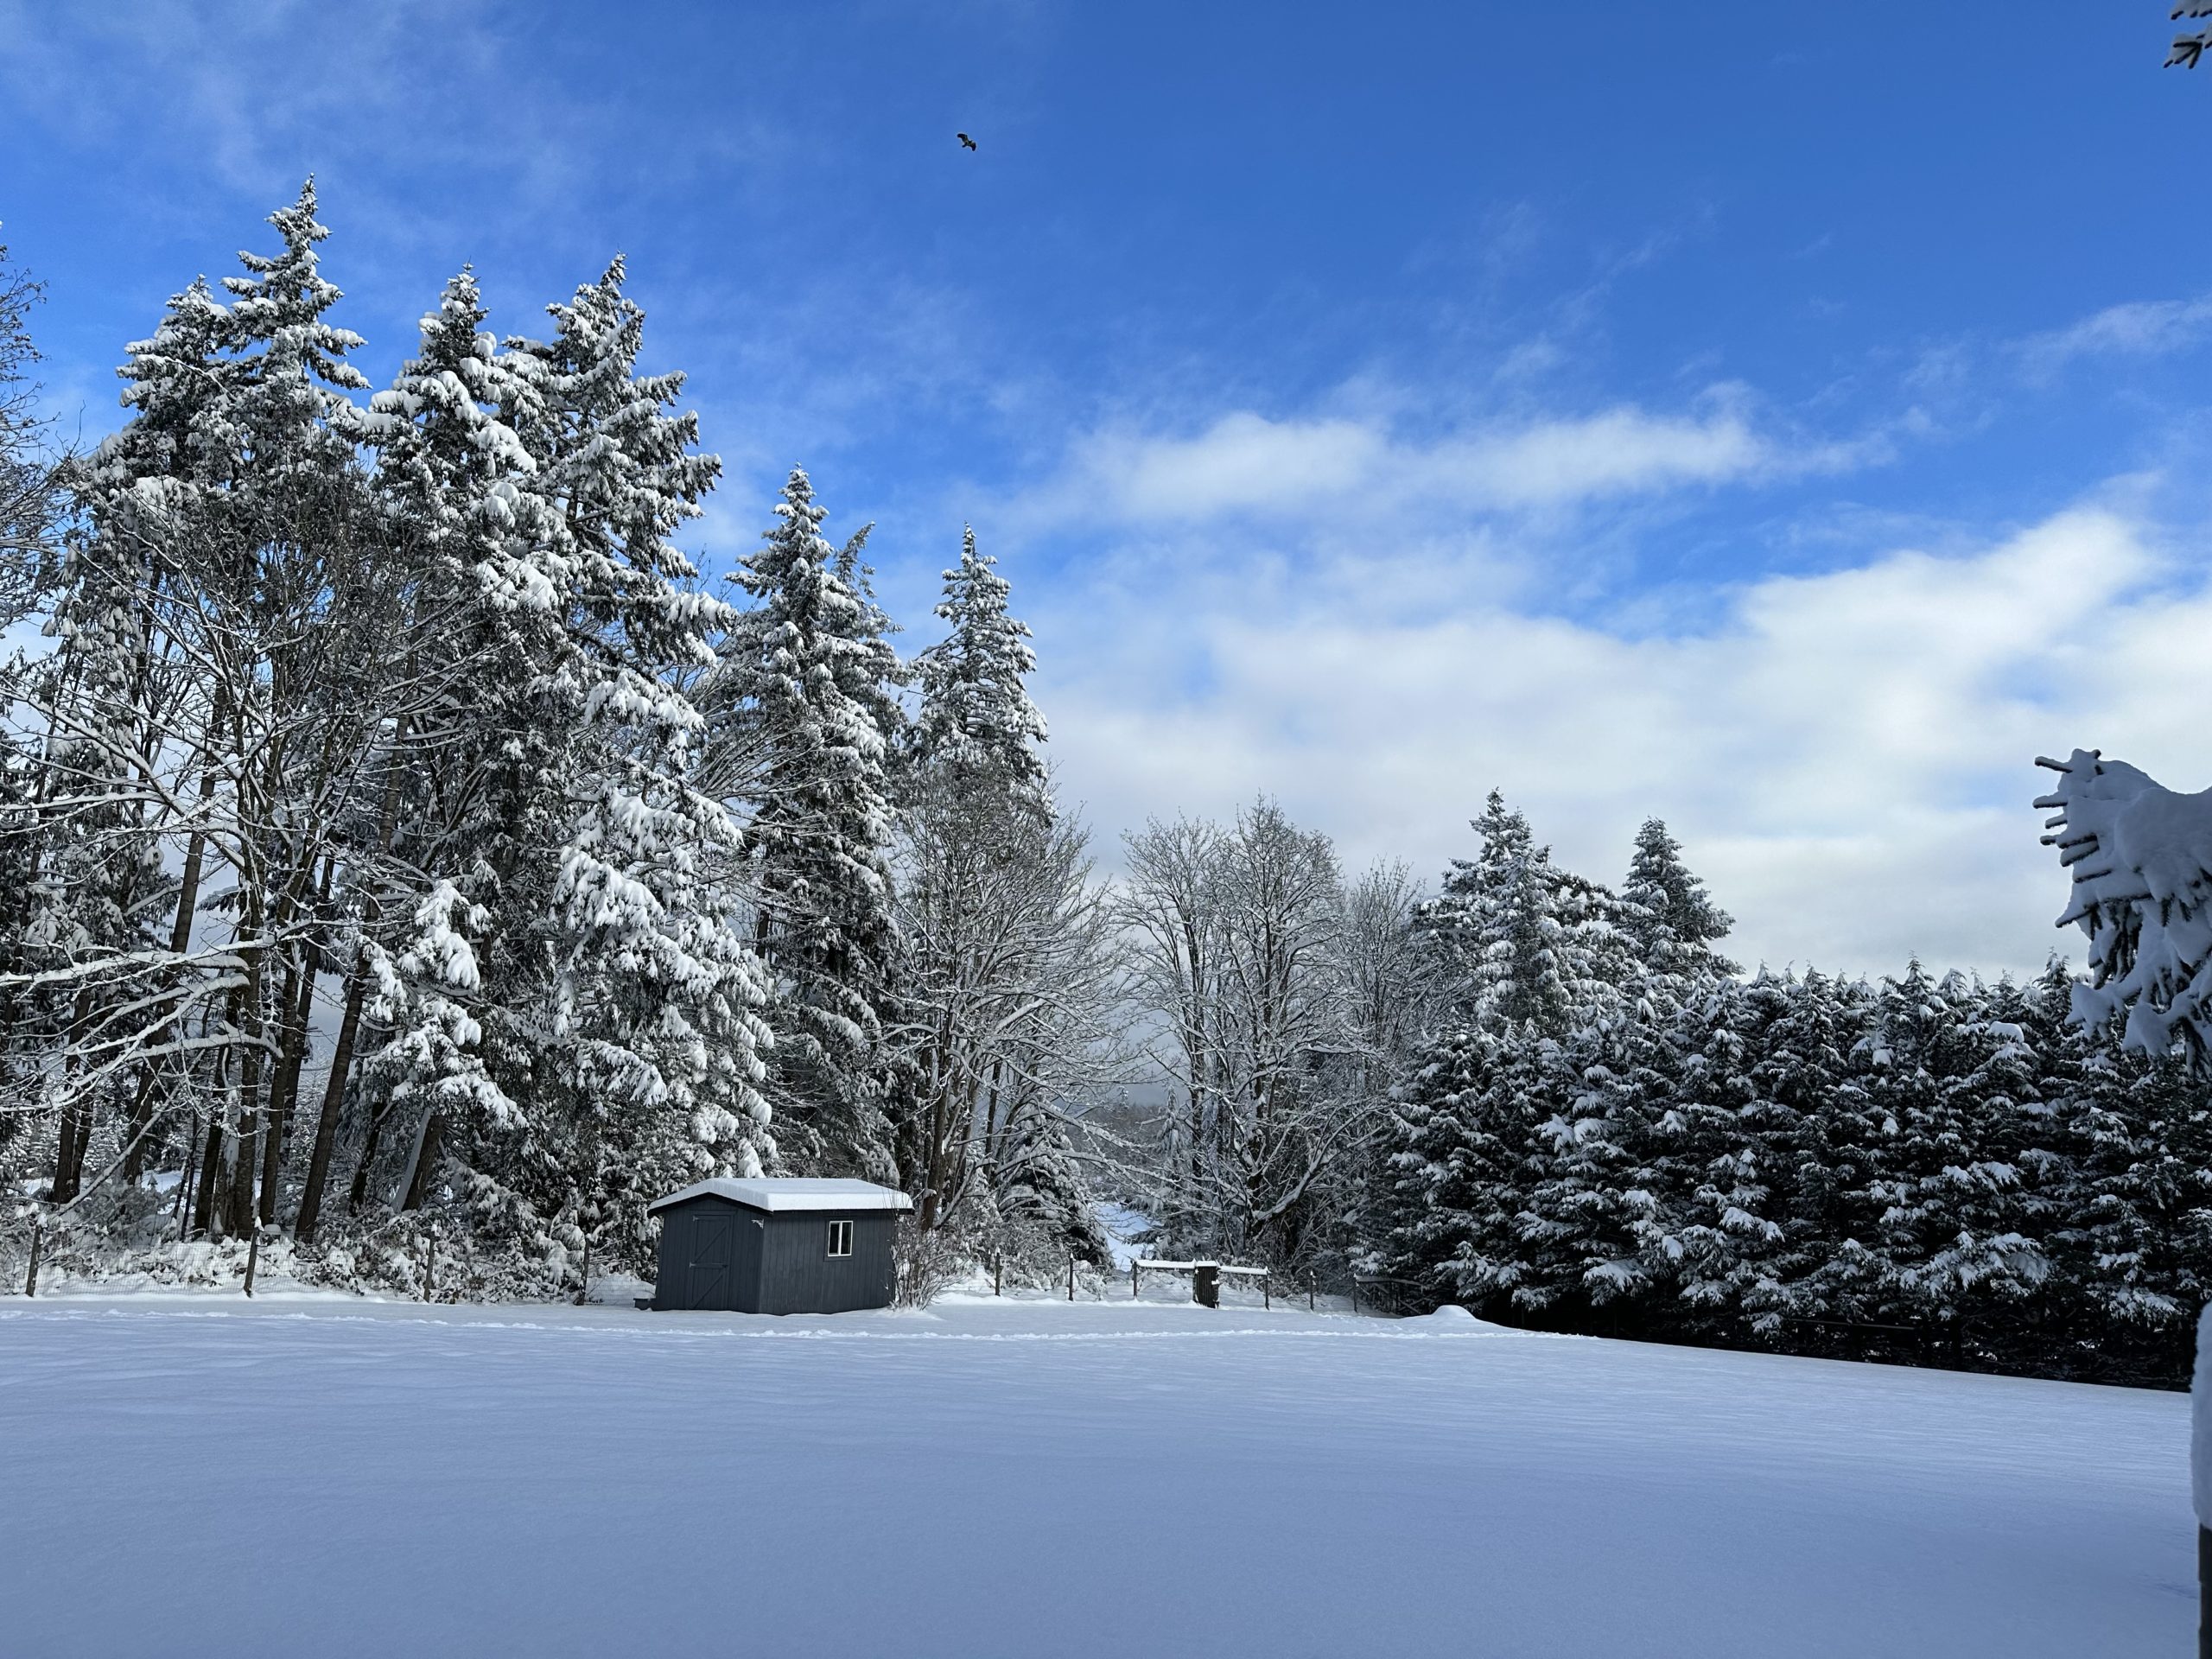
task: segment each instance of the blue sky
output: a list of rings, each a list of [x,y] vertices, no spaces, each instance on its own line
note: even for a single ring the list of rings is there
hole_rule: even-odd
[[[972,519],[1039,631],[1055,754],[1104,842],[1153,811],[1225,812],[1264,788],[1362,860],[1395,855],[1433,874],[1497,783],[1578,868],[1614,876],[1642,816],[1666,816],[1739,922],[1743,955],[1862,970],[1929,959],[2032,969],[2050,945],[2064,883],[2036,838],[2034,753],[2099,744],[2185,789],[2212,782],[2206,521],[2212,222],[2189,194],[2212,112],[2212,76],[2164,71],[2160,3],[1961,5],[124,5],[0,4],[0,232],[52,291],[36,324],[53,408],[91,435],[114,422],[112,364],[193,274],[221,274],[312,170],[334,233],[325,257],[378,378],[397,364],[446,275],[470,260],[507,330],[626,252],[655,366],[681,366],[728,476],[698,542],[711,565],[748,545],[785,468],[804,463],[841,529],[872,518],[885,595],[921,643],[936,576]]]

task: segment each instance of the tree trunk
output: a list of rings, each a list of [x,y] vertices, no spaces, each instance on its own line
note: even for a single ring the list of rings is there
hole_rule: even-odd
[[[235,1136],[238,1153],[231,1166],[228,1226],[232,1232],[243,1234],[253,1229],[257,1218],[256,1190],[260,1142],[268,1131],[262,1090],[264,1016],[263,979],[265,945],[255,945],[247,970],[247,983],[236,1004],[244,1020]],[[245,922],[250,938],[258,937],[263,921],[253,892],[249,887]]]
[[[225,1141],[219,1096],[211,1104],[210,1118],[200,1157],[197,1190],[193,1205],[191,1231],[200,1236],[210,1236],[215,1223],[215,1196]]]
[[[258,1128],[258,1058],[249,1051],[240,1063],[240,1084],[235,1099],[231,1140],[226,1149],[223,1189],[219,1194],[223,1217],[223,1231],[235,1236],[251,1230],[254,1217],[254,1192],[257,1166]]]
[[[366,976],[358,961],[347,977],[345,1007],[318,1119],[315,1140],[295,1227],[295,1236],[301,1243],[311,1243],[315,1234],[330,1166],[336,1127],[344,1098],[366,991]],[[370,1127],[362,1160],[362,1172],[373,1159],[380,1114]],[[359,1210],[364,1176],[358,1171],[348,1210]]]
[[[203,830],[195,828],[188,837],[169,941],[170,957],[181,957],[189,944],[204,866],[206,841]],[[190,1231],[203,1233],[212,1224],[213,1197],[213,1179],[222,1135],[219,1109],[211,1109],[205,1145],[200,1150],[198,1185],[191,1208]],[[203,810],[213,798],[217,782],[217,771],[211,749],[202,771],[200,804]],[[219,721],[222,704],[218,702],[216,719]]]
[[[925,1169],[925,1186],[918,1222],[918,1230],[925,1234],[935,1230],[938,1223],[944,1174],[944,1124],[946,1115],[943,1090],[933,1091],[925,1119],[928,1128]]]
[[[149,1062],[142,1070],[127,1119],[127,1142],[121,1177],[125,1186],[135,1186],[143,1177],[148,1147],[150,1144],[155,1111],[155,1088],[157,1067]]]
[[[190,1223],[189,1201],[192,1196],[200,1148],[198,1118],[196,1109],[187,1127],[185,1167],[178,1183],[173,1212],[179,1219],[178,1243],[183,1242]]]
[[[295,1228],[296,1240],[311,1243],[317,1228],[330,1165],[336,1128],[349,1077],[366,989],[365,963],[359,944],[347,978],[344,1011],[318,1119],[315,1136]],[[393,747],[380,809],[377,849],[379,856],[389,852],[396,827],[400,780],[399,750],[406,741],[408,728],[404,721],[395,728]],[[372,1119],[349,1195],[349,1213],[357,1212],[364,1195],[367,1170],[374,1157],[380,1114]],[[364,898],[361,925],[365,935],[381,913],[372,887]],[[326,865],[324,890],[326,904],[333,871]],[[309,996],[314,976],[309,975]]]
[[[237,1120],[237,1107],[234,1100],[229,1111],[232,1118],[230,1129],[222,1144],[216,1170],[213,1198],[213,1223],[207,1234],[212,1241],[234,1236],[241,1230],[236,1192],[238,1166],[241,1160],[243,1125]]]
[[[388,1100],[372,1113],[365,1136],[362,1153],[353,1175],[348,1195],[348,1213],[358,1213],[365,1198],[367,1185],[377,1154],[382,1129],[390,1114],[391,1106]]]
[[[434,1108],[428,1113],[419,1130],[409,1170],[404,1182],[400,1208],[404,1212],[419,1209],[425,1201],[442,1146],[442,1115]]]
[[[321,968],[321,938],[311,933],[304,944],[289,958],[280,1001],[280,1054],[270,1095],[270,1124],[264,1157],[260,1218],[264,1225],[275,1224],[277,1194],[291,1120],[296,1112],[300,1074],[305,1060],[314,989]],[[335,858],[327,855],[317,906],[317,920],[327,908]]]
[[[95,1103],[72,1088],[66,1092],[57,1142],[55,1168],[51,1188],[51,1201],[58,1205],[73,1201],[81,1190],[82,1171],[90,1135]],[[79,1056],[91,1013],[92,992],[87,988],[79,991],[73,1005],[67,1070],[73,1078],[79,1065]]]
[[[60,1115],[54,1173],[50,1185],[49,1201],[56,1205],[70,1201],[75,1195],[75,1176],[79,1165],[78,1152],[80,1110],[74,1098],[66,1101]]]
[[[306,1043],[306,1002],[312,991],[314,973],[313,950],[311,945],[287,964],[280,993],[280,1054],[270,1085],[263,1150],[258,1218],[263,1226],[276,1221],[277,1191]]]

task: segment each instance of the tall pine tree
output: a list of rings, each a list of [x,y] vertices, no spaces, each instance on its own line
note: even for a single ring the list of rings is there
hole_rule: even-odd
[[[703,691],[714,719],[711,760],[716,778],[743,814],[742,849],[755,909],[753,944],[772,974],[773,1096],[786,1124],[785,1153],[802,1166],[890,1181],[897,1178],[895,1100],[885,1037],[893,1014],[899,947],[887,856],[893,829],[887,738],[875,702],[899,672],[876,610],[838,575],[839,552],[819,532],[825,515],[804,471],[793,470],[776,508],[777,522],[734,578],[754,604],[732,621]]]

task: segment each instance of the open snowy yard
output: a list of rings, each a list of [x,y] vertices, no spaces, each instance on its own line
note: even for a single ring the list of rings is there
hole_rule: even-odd
[[[2145,1655],[2183,1652],[2196,1615],[2183,1396],[1501,1332],[1457,1314],[1406,1323],[1257,1310],[956,1300],[927,1313],[781,1319],[569,1309],[77,1297],[0,1311],[0,1650],[10,1655],[251,1653],[1152,1655]]]

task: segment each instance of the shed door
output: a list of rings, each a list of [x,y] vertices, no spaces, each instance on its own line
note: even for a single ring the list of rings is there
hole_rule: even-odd
[[[728,1211],[709,1210],[694,1215],[690,1233],[690,1260],[688,1266],[686,1306],[696,1309],[727,1309],[732,1306],[732,1275],[736,1217]]]

